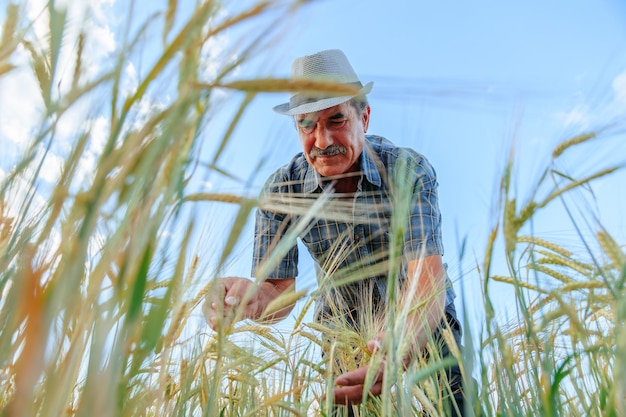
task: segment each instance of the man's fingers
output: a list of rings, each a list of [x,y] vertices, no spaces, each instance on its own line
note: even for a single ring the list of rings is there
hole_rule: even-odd
[[[351,386],[341,387],[333,389],[334,404],[347,405],[359,404],[363,402],[363,391],[364,385],[360,384]],[[370,389],[368,393],[375,396],[379,396],[382,392],[383,383],[381,381],[375,383]]]
[[[349,372],[347,372],[337,377],[335,381],[336,385],[344,386],[350,386],[362,384],[365,380],[369,367],[365,366]]]
[[[380,340],[376,338],[369,341],[368,340],[367,347],[371,354],[375,354],[381,347],[382,345]]]
[[[381,381],[380,381],[378,382],[377,382],[371,387],[369,391],[371,395],[378,396],[382,393],[383,382]]]
[[[237,306],[240,302],[240,301],[239,297],[235,296],[228,296],[224,299],[224,303],[229,306]]]
[[[352,371],[343,374],[337,377],[335,381],[336,385],[345,386],[349,386],[354,385],[363,384],[367,377],[370,366],[364,366]],[[382,363],[374,379],[376,383],[377,382],[381,381],[383,376],[384,370],[384,366]]]
[[[207,323],[213,330],[217,330],[217,324],[216,307],[215,303],[210,301],[211,300],[207,300],[202,304],[202,309],[205,319]]]
[[[243,278],[233,277],[216,279],[213,286],[207,294],[202,309],[207,323],[213,330],[217,330],[222,327],[228,327],[236,321],[246,318],[254,318],[258,317],[257,311],[260,309],[255,297],[250,297],[248,293],[253,283],[249,280]],[[241,305],[243,301],[247,301],[245,305]]]
[[[238,299],[234,296],[228,296],[229,288],[230,286],[228,281],[224,280],[216,280],[212,289],[207,295],[202,307],[202,308],[207,324],[215,331],[229,321],[227,320],[232,314],[233,307],[238,304]]]
[[[348,405],[362,402],[363,392],[363,385],[356,385],[350,386],[337,388],[333,389],[334,403],[342,405]]]

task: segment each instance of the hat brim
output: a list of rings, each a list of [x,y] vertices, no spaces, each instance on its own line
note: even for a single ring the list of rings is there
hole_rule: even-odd
[[[280,114],[287,115],[293,115],[311,113],[327,109],[334,106],[341,104],[355,97],[368,94],[371,90],[374,82],[369,82],[356,94],[348,96],[328,97],[319,100],[301,104],[292,108],[290,106],[289,102],[278,105],[272,108],[274,111]]]

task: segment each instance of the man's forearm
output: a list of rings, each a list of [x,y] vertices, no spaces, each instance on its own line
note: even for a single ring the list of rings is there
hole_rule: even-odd
[[[419,354],[423,351],[436,328],[439,326],[444,316],[445,292],[440,295],[433,296],[434,299],[429,300],[422,306],[417,308],[408,315],[405,328],[405,333],[408,337],[413,336],[409,350],[409,355]]]
[[[409,264],[409,274],[410,278],[405,292],[406,298],[400,302],[409,307],[406,322],[406,336],[412,337],[410,351],[417,353],[423,350],[432,334],[440,323],[444,315],[446,296],[446,276],[440,255],[436,255],[413,261]]]

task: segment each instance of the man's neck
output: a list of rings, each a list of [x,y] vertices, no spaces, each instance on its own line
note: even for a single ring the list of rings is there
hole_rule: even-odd
[[[357,191],[361,176],[359,175],[350,175],[345,177],[334,180],[333,185],[335,192],[343,194],[350,193],[354,193]]]
[[[345,194],[353,193],[357,192],[360,181],[363,174],[360,168],[360,161],[357,161],[350,169],[349,171],[344,174],[332,177],[322,177],[322,181],[332,184],[333,188],[336,193]]]

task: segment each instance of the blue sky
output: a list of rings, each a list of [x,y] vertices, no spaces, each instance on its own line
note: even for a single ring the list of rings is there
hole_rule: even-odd
[[[370,100],[372,111],[369,133],[384,135],[398,144],[411,147],[424,154],[436,168],[440,185],[440,203],[444,218],[445,257],[458,290],[465,285],[466,304],[473,317],[480,314],[480,284],[474,262],[482,262],[487,236],[493,224],[500,178],[512,146],[518,166],[517,198],[528,199],[555,145],[575,135],[601,128],[625,112],[626,42],[626,6],[617,1],[555,1],[503,2],[482,0],[473,2],[375,1],[313,1],[290,20],[280,40],[247,67],[240,70],[242,78],[248,74],[287,77],[293,58],[331,48],[343,49],[363,82],[375,81]],[[258,188],[268,174],[299,150],[299,143],[290,118],[274,114],[272,106],[288,100],[288,94],[266,94],[258,97],[246,114],[221,162],[225,166],[234,166]],[[623,172],[597,185],[592,196],[576,193],[574,204],[595,227],[593,215],[623,243],[626,230],[624,187],[626,177]],[[606,137],[567,155],[556,167],[579,178],[613,162],[623,162],[626,151],[623,138]],[[533,233],[563,245],[581,249],[577,233],[559,203],[537,215]],[[234,274],[248,274],[249,242],[243,240],[241,251],[231,269]],[[257,175],[240,167],[253,167],[262,155],[266,163]],[[466,261],[458,262],[460,241],[467,238]],[[500,274],[508,275],[501,258],[496,263]],[[312,280],[305,262],[303,283]]]

